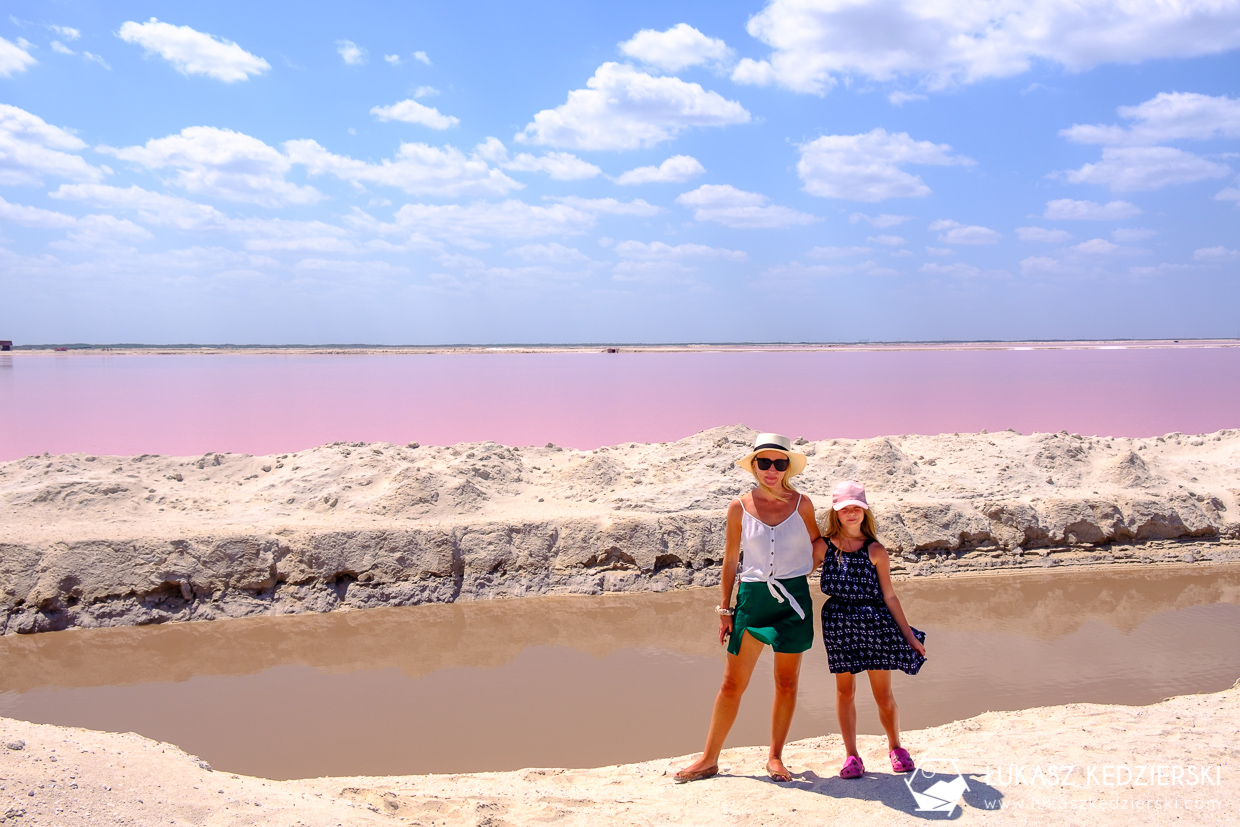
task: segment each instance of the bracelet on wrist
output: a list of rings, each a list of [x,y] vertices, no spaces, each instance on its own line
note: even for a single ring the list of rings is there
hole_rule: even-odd
[[[726,608],[718,605],[715,609],[716,613],[722,616],[735,616],[735,609],[731,608]]]

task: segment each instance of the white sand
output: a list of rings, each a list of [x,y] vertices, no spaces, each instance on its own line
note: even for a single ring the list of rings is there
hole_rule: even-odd
[[[837,736],[790,743],[785,755],[795,782],[779,786],[763,777],[765,748],[726,749],[719,777],[683,786],[669,778],[687,757],[587,770],[541,770],[436,776],[340,778],[279,782],[212,771],[177,748],[137,736],[34,724],[0,718],[0,825],[296,825],[411,824],[429,825],[644,824],[661,825],[910,824],[946,816],[919,812],[903,777],[891,774],[882,737],[861,736],[859,744],[869,772],[859,781],[835,778],[843,751]],[[1065,824],[1234,824],[1240,816],[1240,687],[1215,694],[1180,696],[1145,708],[1081,704],[984,715],[934,728],[904,733],[905,745],[924,766],[930,760],[953,777],[959,771],[970,786],[956,815],[968,823]],[[925,790],[932,780],[914,778],[915,789]],[[382,725],[363,715],[356,725]]]

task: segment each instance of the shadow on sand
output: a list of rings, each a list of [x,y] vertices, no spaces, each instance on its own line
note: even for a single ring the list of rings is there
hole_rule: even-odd
[[[785,786],[836,798],[879,802],[892,809],[911,816],[928,820],[956,820],[964,813],[961,807],[953,806],[948,810],[939,811],[918,809],[918,804],[907,783],[908,776],[868,772],[859,779],[843,779],[835,776],[824,778],[811,771],[794,774],[792,783]],[[967,773],[962,775],[968,785],[962,800],[970,807],[981,811],[1000,809],[1003,795],[999,790],[981,781],[977,774]]]

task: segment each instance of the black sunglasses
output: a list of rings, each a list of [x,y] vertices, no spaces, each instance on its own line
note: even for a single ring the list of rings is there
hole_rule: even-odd
[[[777,459],[763,458],[759,457],[754,459],[754,463],[758,469],[764,471],[769,470],[773,465],[776,471],[783,472],[787,470],[790,464],[789,460],[785,458]]]

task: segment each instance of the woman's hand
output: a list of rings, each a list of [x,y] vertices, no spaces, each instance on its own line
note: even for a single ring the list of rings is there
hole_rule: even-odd
[[[728,636],[733,632],[733,622],[734,618],[731,616],[721,615],[719,618],[719,631],[718,638],[720,645],[724,645]]]
[[[922,657],[927,657],[924,644],[915,637],[911,637],[908,641],[909,645]]]

